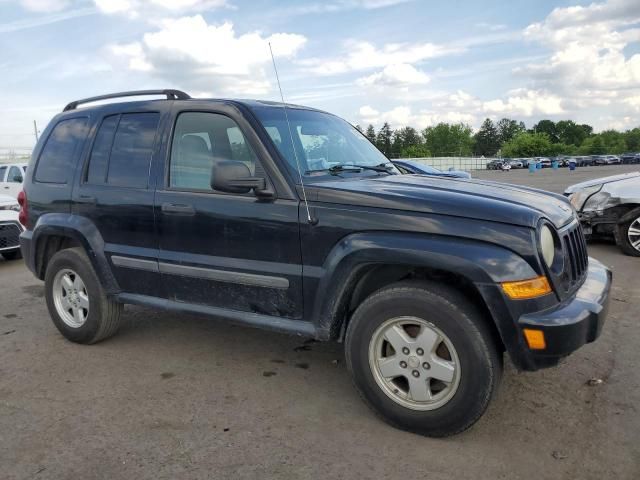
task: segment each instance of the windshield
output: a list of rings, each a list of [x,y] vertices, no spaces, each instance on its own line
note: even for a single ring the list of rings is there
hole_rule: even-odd
[[[308,176],[333,174],[347,172],[341,169],[342,165],[352,167],[348,172],[372,174],[372,170],[366,167],[386,167],[389,173],[397,173],[391,162],[356,129],[347,122],[330,114],[296,108],[287,108],[286,112],[291,126],[291,135],[288,128],[284,109],[280,107],[254,107],[253,110],[293,172],[297,174],[296,156],[292,144],[291,137],[293,137],[293,142],[302,174]],[[356,166],[362,166],[363,170],[357,170]]]

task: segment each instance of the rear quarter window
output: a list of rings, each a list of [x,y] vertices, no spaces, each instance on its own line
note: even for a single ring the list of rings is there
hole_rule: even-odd
[[[75,165],[75,161],[86,136],[87,130],[87,118],[75,118],[60,121],[55,127],[47,139],[40,155],[34,177],[35,182],[64,184],[68,183],[73,173],[73,168]]]
[[[86,181],[94,184],[104,183],[115,186],[139,188],[144,188],[148,187],[149,170],[159,118],[159,113],[128,113],[124,114],[106,117],[103,121],[97,134],[90,157]]]

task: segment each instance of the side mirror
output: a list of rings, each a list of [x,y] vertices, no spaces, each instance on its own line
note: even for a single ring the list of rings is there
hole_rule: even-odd
[[[266,182],[264,178],[252,177],[249,169],[243,162],[230,160],[223,160],[219,161],[215,161],[212,168],[210,184],[212,189],[228,193],[247,194],[253,189],[257,195],[266,189]]]
[[[23,183],[23,179],[24,180],[22,175],[17,175],[13,177],[13,181],[17,183]]]

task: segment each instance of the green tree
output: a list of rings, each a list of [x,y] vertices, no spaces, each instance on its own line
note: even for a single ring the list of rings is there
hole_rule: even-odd
[[[390,156],[392,152],[392,138],[393,134],[389,124],[386,121],[378,132],[376,140],[376,145],[379,150],[387,156]]]
[[[498,131],[499,140],[501,145],[509,141],[513,138],[518,134],[527,131],[524,122],[518,122],[515,120],[504,118],[497,123],[496,127]]]
[[[547,135],[549,139],[552,143],[559,143],[560,141],[556,124],[551,120],[545,119],[540,121],[534,125],[533,130],[534,133],[542,133]]]
[[[502,147],[502,154],[507,157],[525,157],[548,156],[553,155],[554,148],[547,134],[543,133],[534,133],[522,132],[506,143]]]
[[[492,121],[488,118],[484,120],[484,121],[478,132],[474,136],[475,145],[474,146],[474,154],[480,156],[494,156],[500,148],[500,138],[498,130]]]
[[[431,153],[425,144],[420,143],[418,144],[411,145],[402,149],[401,154],[401,158],[423,158],[430,157]]]
[[[376,142],[376,134],[375,129],[373,125],[369,124],[366,130],[365,135],[371,143],[375,144]]]
[[[403,150],[407,149],[408,147],[421,144],[422,140],[417,130],[412,127],[408,126],[397,130],[394,132],[393,139],[392,151],[395,156],[400,156]]]
[[[585,139],[592,133],[592,127],[588,125],[579,125],[571,120],[561,120],[556,123],[556,132],[561,143],[568,145],[580,146]]]
[[[362,129],[361,125],[357,124],[356,123],[355,127],[359,132],[364,133],[363,129]]]
[[[393,133],[392,138],[391,153],[390,158],[398,158],[402,150],[402,142],[400,130],[394,130]]]
[[[434,126],[426,128],[422,133],[426,149],[434,156],[470,156],[472,152],[473,141],[471,127],[462,123],[454,124],[440,123]]]
[[[624,134],[615,130],[605,130],[599,134],[604,144],[605,148],[607,154],[620,154],[626,151],[627,147]]]
[[[634,129],[626,131],[624,134],[627,150],[627,151],[636,152],[640,152],[640,128],[634,128]]]
[[[607,153],[605,145],[600,135],[594,135],[587,138],[581,145],[578,150],[579,153],[583,155],[598,155]]]

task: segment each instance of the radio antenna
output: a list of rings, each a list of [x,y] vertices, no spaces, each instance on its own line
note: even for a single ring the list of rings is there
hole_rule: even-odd
[[[294,142],[291,125],[288,116],[287,109],[282,90],[275,60],[270,42],[268,42],[270,52],[276,77],[286,121],[293,150],[302,191],[303,199],[305,205],[308,223],[313,224],[315,223],[311,216],[304,185],[303,176],[301,171],[300,164]]]

